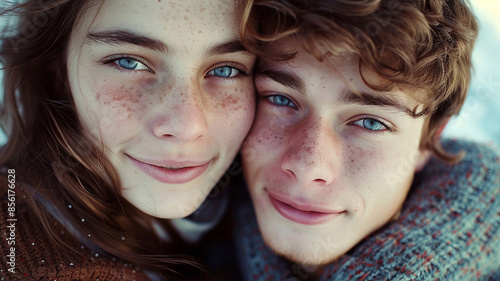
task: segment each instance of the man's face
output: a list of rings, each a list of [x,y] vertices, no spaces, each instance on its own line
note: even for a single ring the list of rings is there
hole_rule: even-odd
[[[392,219],[400,209],[409,190],[415,170],[421,168],[426,161],[428,153],[420,151],[419,143],[425,118],[413,118],[409,112],[419,104],[398,89],[383,93],[372,90],[364,83],[359,70],[359,59],[349,55],[336,57],[321,62],[301,50],[294,59],[286,62],[261,61],[256,76],[256,86],[258,94],[258,108],[255,122],[242,151],[246,178],[257,216],[259,227],[266,243],[278,253],[296,262],[313,265],[325,264],[341,256],[365,237]],[[381,79],[363,70],[363,78],[382,83]],[[292,41],[282,41],[276,48],[288,50]],[[354,92],[362,93],[365,99],[361,99]]]

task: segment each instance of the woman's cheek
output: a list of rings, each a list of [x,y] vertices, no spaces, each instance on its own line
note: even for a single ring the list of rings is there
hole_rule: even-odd
[[[105,138],[120,139],[120,132],[125,132],[134,127],[134,125],[145,116],[149,104],[154,103],[148,99],[143,87],[137,86],[128,86],[123,84],[121,85],[109,85],[99,88],[102,90],[96,91],[95,98],[95,102],[97,103],[95,115],[98,126],[89,126],[98,130],[97,134]]]
[[[104,117],[113,117],[130,118],[133,112],[137,110],[139,98],[134,98],[118,93],[118,91],[105,91],[103,92],[98,92],[96,96],[97,103],[99,104],[99,108],[100,112],[98,114]]]
[[[243,132],[245,136],[248,132],[255,116],[255,97],[253,84],[250,79],[245,79],[245,81],[232,86],[226,85],[223,86],[214,82],[207,83],[204,88],[205,99],[208,103],[208,108],[204,109],[213,111],[211,115],[216,116],[219,126],[230,127]]]

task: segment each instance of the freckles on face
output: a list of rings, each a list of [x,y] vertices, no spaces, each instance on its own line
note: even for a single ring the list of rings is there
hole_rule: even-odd
[[[255,109],[255,100],[252,86],[249,83],[247,86],[241,87],[237,87],[229,89],[219,90],[213,94],[208,96],[207,100],[208,104],[207,108],[211,108],[216,112],[215,116],[220,120],[225,120],[226,124],[232,127],[239,123],[240,125],[242,120],[246,120],[245,126],[252,121]]]
[[[307,165],[311,165],[316,162],[323,163],[328,158],[339,157],[343,154],[339,150],[330,148],[335,146],[335,139],[333,135],[331,126],[329,122],[324,122],[324,118],[320,117],[312,120],[304,120],[306,123],[300,126],[294,133],[293,140],[297,143],[291,148],[296,151],[293,155],[292,161],[303,162]]]
[[[390,179],[392,174],[402,165],[400,158],[400,154],[397,145],[389,146],[366,145],[361,146],[354,144],[346,144],[344,149],[345,151],[345,160],[344,164],[346,168],[344,171],[345,178],[349,180],[354,188],[361,194],[371,198],[371,193],[389,193],[396,189],[400,188],[397,182]],[[409,175],[402,175],[402,178],[407,178]]]
[[[95,145],[101,147],[104,155],[118,174],[124,198],[142,211],[163,218],[178,218],[186,216],[197,209],[232,162],[250,128],[254,116],[255,102],[252,74],[255,57],[239,46],[238,21],[235,6],[238,1],[228,0],[206,1],[189,0],[185,1],[169,0],[156,1],[116,0],[107,0],[86,10],[80,24],[75,25],[68,48],[67,61],[68,77],[80,124],[85,136],[91,138]],[[228,68],[232,71],[229,78],[224,71]]]
[[[349,177],[355,177],[362,178],[365,171],[373,170],[378,165],[383,163],[382,159],[382,155],[378,154],[375,147],[367,147],[361,148],[351,144],[346,144],[345,151],[346,158],[345,165],[348,167],[345,171],[350,174]]]
[[[379,98],[384,96],[366,89],[362,79],[353,80],[350,76],[359,75],[358,62],[338,60],[338,71],[332,72],[331,67],[321,63],[311,56],[302,56],[300,52],[293,63],[271,63],[260,68],[263,74],[257,74],[256,85],[260,98],[256,121],[247,142],[248,151],[243,153],[245,175],[261,232],[267,244],[276,252],[295,262],[317,264],[327,263],[345,253],[366,237],[390,221],[401,207],[410,187],[415,167],[412,155],[419,156],[418,143],[423,122],[406,115],[398,105],[406,105],[405,93],[386,93],[395,97],[396,104],[381,105],[355,99],[346,99],[350,86]],[[294,219],[278,201],[282,198],[296,204],[307,202],[309,206],[325,206],[329,209],[341,211],[339,215],[330,220],[311,226]],[[358,121],[367,119],[385,124],[386,129],[378,129]],[[349,78],[353,85],[346,83],[344,78]],[[287,50],[288,45],[278,47]],[[281,100],[272,98],[281,95]],[[273,198],[277,194],[280,198]]]
[[[255,146],[260,147],[264,149],[271,148],[280,148],[291,133],[291,128],[286,126],[281,122],[277,119],[267,120],[263,120],[258,118],[254,124],[249,134],[249,136],[245,144],[247,148]]]
[[[220,97],[219,99],[213,98],[212,101],[215,105],[214,107],[221,110],[225,112],[228,111],[240,110],[243,109],[242,106],[242,100],[238,95],[238,90],[237,88],[232,92],[224,91],[220,91],[216,94]]]
[[[356,206],[356,210],[359,210],[360,222],[365,224],[366,228],[362,233],[368,234],[384,224],[396,213],[403,203],[411,183],[414,167],[409,163],[405,163],[405,150],[411,149],[403,145],[399,148],[397,144],[390,144],[384,146],[378,145],[359,147],[361,146],[348,145],[346,148],[347,153],[346,162],[345,178],[349,180],[351,187],[361,198],[360,204]]]
[[[99,128],[93,128],[103,132],[112,132],[121,126],[122,122],[129,127],[133,124],[132,120],[141,120],[147,111],[148,107],[153,101],[148,97],[147,90],[143,87],[139,85],[130,85],[115,83],[110,83],[105,79],[96,83],[96,90],[91,92],[95,92],[95,100],[96,106],[92,107],[97,120]],[[98,133],[103,137],[110,137],[115,138],[121,134],[106,134]],[[88,96],[89,102],[92,97]]]
[[[186,41],[195,44],[199,42],[195,35],[204,35],[208,37],[213,35],[213,31],[205,26],[201,28],[196,24],[202,21],[207,21],[213,19],[213,17],[225,17],[228,21],[230,18],[232,24],[237,25],[238,23],[234,19],[233,12],[235,1],[218,1],[217,5],[213,0],[207,3],[200,4],[200,7],[194,7],[188,3],[183,3],[183,1],[178,1],[176,2],[170,1],[167,6],[162,5],[161,0],[149,6],[145,4],[144,9],[151,8],[161,11],[170,10],[174,11],[175,10],[180,12],[172,14],[173,13],[162,12],[155,21],[167,23],[162,28],[162,30],[167,31],[173,28],[188,30],[184,35]],[[226,32],[229,28],[225,28],[223,24],[218,31]],[[171,38],[175,39],[175,36]]]

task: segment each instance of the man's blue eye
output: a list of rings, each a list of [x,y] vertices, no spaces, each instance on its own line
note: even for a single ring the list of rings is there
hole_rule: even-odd
[[[210,75],[227,78],[233,77],[240,73],[239,72],[239,71],[233,67],[228,66],[224,66],[220,67],[217,67],[212,70],[207,74]]]
[[[386,130],[389,128],[381,122],[371,118],[363,118],[353,123],[355,124],[366,129],[374,131],[379,131]]]
[[[269,96],[268,98],[272,103],[278,106],[289,106],[295,108],[296,108],[296,106],[291,100],[284,96],[279,95]]]

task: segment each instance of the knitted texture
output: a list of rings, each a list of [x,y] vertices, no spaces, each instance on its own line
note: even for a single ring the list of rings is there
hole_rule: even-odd
[[[463,150],[467,153],[464,159],[455,166],[447,165],[436,159],[431,159],[423,171],[418,174],[398,219],[383,227],[359,243],[336,262],[327,266],[318,280],[500,280],[500,157],[497,151],[490,147],[463,141],[446,141],[443,145],[447,151],[452,152]],[[246,280],[268,281],[273,280],[315,280],[307,269],[287,261],[273,253],[263,242],[249,197],[236,211],[235,242],[242,274]]]
[[[60,227],[60,234],[68,241],[73,241],[74,247],[83,252],[84,256],[79,256],[66,252],[50,243],[43,231],[37,227],[38,225],[30,214],[23,199],[18,192],[13,202],[16,204],[16,209],[12,214],[8,207],[8,202],[7,178],[0,175],[0,188],[1,192],[0,215],[1,238],[0,245],[1,260],[0,277],[1,281],[21,280],[25,281],[34,280],[38,281],[45,280],[70,281],[77,280],[82,281],[87,280],[91,281],[102,280],[148,280],[143,272],[131,265],[117,261],[111,258],[105,258],[82,245],[61,225],[54,220],[54,224]],[[11,247],[13,248],[15,266],[12,270],[9,263],[11,259],[8,255],[12,256]],[[13,218],[17,221],[7,221]],[[14,240],[15,244],[9,242]]]

